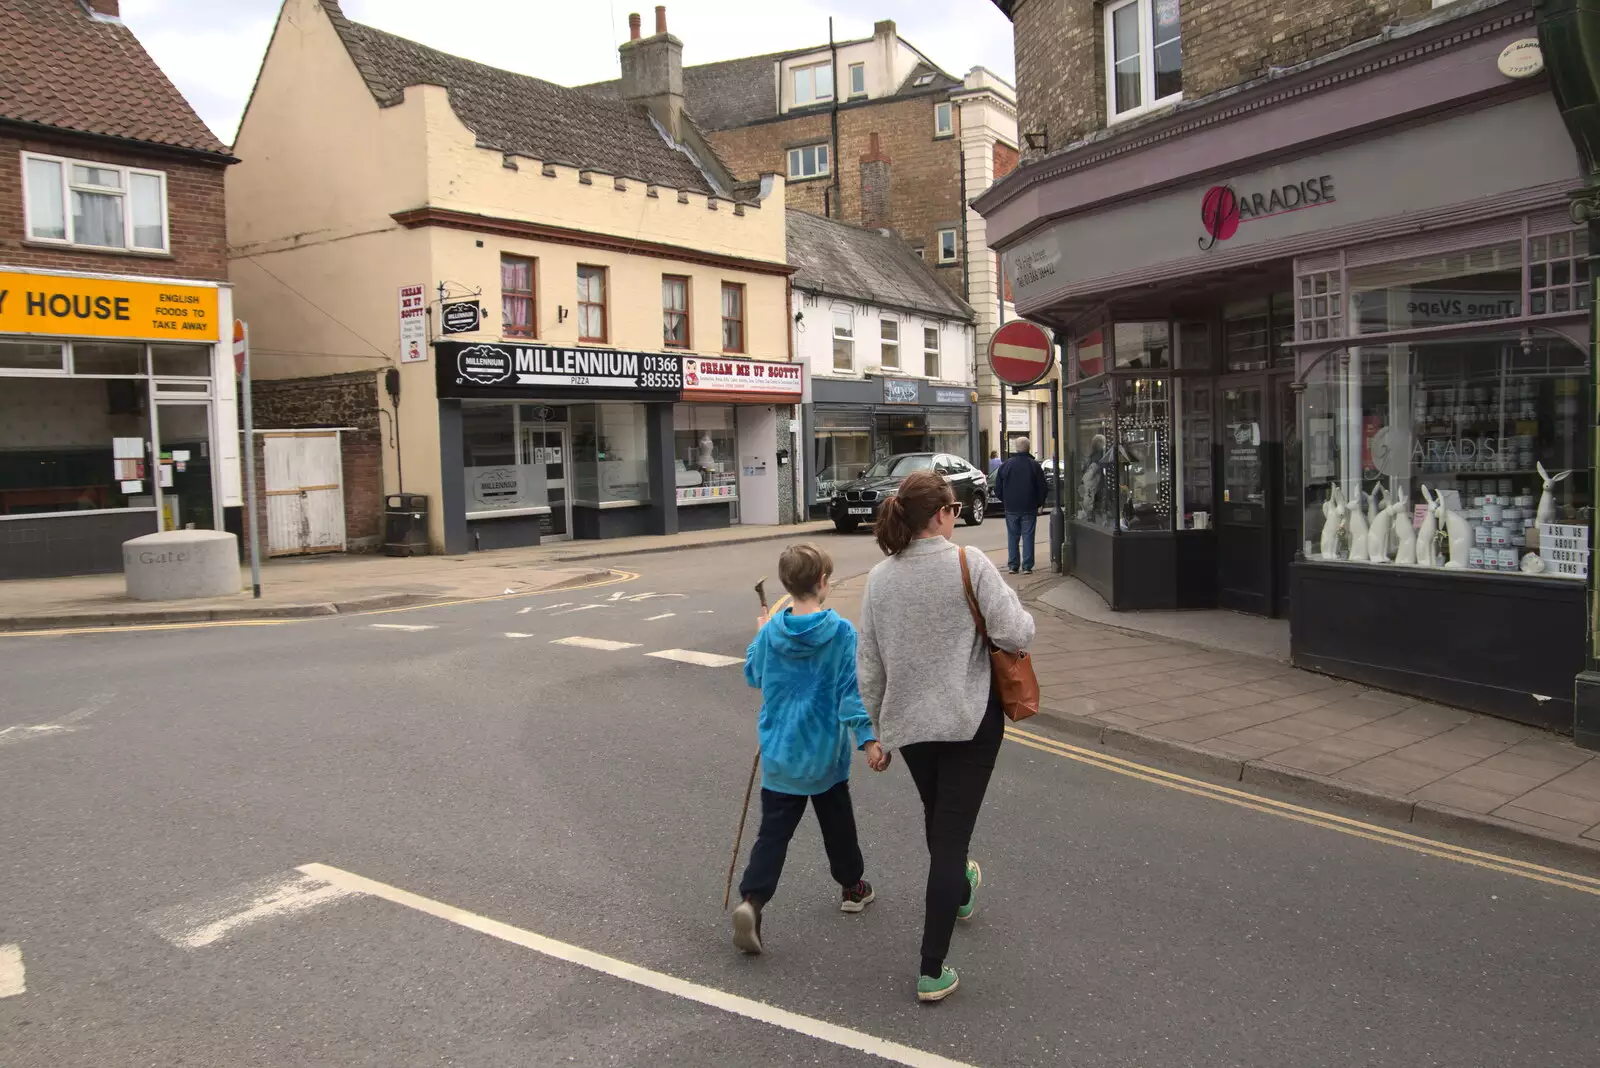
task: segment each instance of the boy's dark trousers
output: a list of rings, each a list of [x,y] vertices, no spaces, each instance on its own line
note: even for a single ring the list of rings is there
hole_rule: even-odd
[[[833,879],[843,887],[855,886],[864,875],[864,861],[859,847],[848,783],[843,781],[821,794],[811,796],[781,793],[763,788],[761,792],[762,821],[739,891],[741,898],[751,898],[763,905],[775,895],[789,843],[798,826],[809,800],[817,815]]]

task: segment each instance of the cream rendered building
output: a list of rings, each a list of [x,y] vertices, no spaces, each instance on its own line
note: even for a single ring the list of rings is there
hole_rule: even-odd
[[[624,100],[608,100],[468,61],[345,19],[336,0],[286,0],[239,132],[226,192],[236,305],[251,327],[255,379],[301,379],[309,390],[367,375],[386,416],[382,487],[429,497],[428,537],[434,551],[458,552],[566,537],[594,538],[793,519],[791,420],[802,393],[802,368],[790,361],[782,178],[738,186],[682,109],[680,46],[658,13],[657,33],[623,44]]]

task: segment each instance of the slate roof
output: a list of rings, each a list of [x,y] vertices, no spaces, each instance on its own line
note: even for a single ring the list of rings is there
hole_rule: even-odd
[[[795,209],[786,210],[788,264],[796,269],[791,284],[800,290],[966,321],[974,320],[973,308],[946,290],[931,267],[899,237],[806,213]]]
[[[225,158],[229,152],[202,121],[123,23],[93,17],[78,0],[5,0],[0,5],[0,119],[205,152]]]
[[[379,106],[400,104],[406,87],[424,84],[446,87],[453,111],[484,146],[553,163],[588,169],[670,187],[710,194],[719,192],[698,163],[686,152],[671,145],[646,109],[461,58],[347,19],[336,0],[320,0]]]
[[[926,61],[919,61],[896,91],[897,96],[920,92],[930,92],[963,88],[964,84],[963,80],[952,77]],[[918,85],[918,80],[926,76],[930,79],[926,84]]]

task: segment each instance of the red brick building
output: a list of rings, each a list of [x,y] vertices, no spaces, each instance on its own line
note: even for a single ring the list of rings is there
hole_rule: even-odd
[[[0,578],[121,569],[121,542],[162,528],[238,526],[240,498],[236,405],[227,324],[233,319],[227,274],[222,172],[233,160],[118,18],[118,0],[10,0],[0,8]]]

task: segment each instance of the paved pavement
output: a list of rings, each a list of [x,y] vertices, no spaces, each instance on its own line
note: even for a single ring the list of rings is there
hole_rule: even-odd
[[[900,764],[877,776],[858,763],[852,789],[878,901],[864,916],[841,916],[813,824],[805,823],[766,921],[767,956],[748,960],[732,951],[719,898],[753,740],[755,705],[735,666],[752,630],[754,576],[774,573],[775,545],[723,547],[626,560],[637,578],[606,587],[364,616],[197,628],[0,639],[0,1027],[6,1068],[151,1065],[914,1064],[1135,1066],[1590,1066],[1594,1031],[1573,1000],[1600,982],[1600,871],[1531,846],[1499,848],[1462,828],[1430,829],[1289,805],[1274,790],[1124,761],[1041,724],[1006,745],[974,847],[987,875],[976,922],[956,933],[963,990],[939,1007],[912,1000],[925,859],[916,794]],[[845,605],[877,553],[867,537],[831,537]],[[1001,531],[989,525],[959,536],[993,548]]]
[[[383,555],[339,555],[280,558],[266,562],[262,570],[262,598],[252,597],[249,566],[241,567],[241,592],[229,597],[168,602],[139,602],[127,598],[122,574],[7,581],[0,584],[0,631],[59,626],[93,626],[193,620],[329,615],[438,601],[503,596],[592,581],[600,571],[584,562],[624,555],[651,554],[712,545],[729,545],[814,535],[832,524],[809,523],[796,526],[747,526],[666,536],[644,536],[606,541],[559,542],[539,547],[454,556],[391,557]]]

